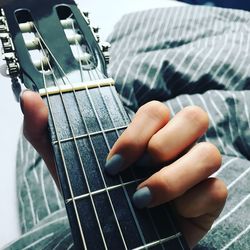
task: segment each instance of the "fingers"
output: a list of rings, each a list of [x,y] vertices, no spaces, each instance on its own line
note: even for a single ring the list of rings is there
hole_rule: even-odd
[[[190,147],[208,128],[208,116],[201,108],[194,106],[185,108],[176,115],[173,119],[169,121],[169,111],[165,105],[159,102],[154,101],[142,106],[136,114],[132,122],[115,144],[112,149],[108,157],[108,161],[106,165],[106,169],[109,174],[116,174],[124,169],[139,159],[145,151],[149,159],[156,163],[162,163],[174,159]]]
[[[227,195],[227,189],[225,185],[221,180],[214,178],[209,178],[200,183],[189,190],[183,195],[177,198],[174,202],[177,212],[182,216],[186,218],[190,218],[199,217],[205,214],[212,214],[216,219],[221,209],[224,205]],[[208,224],[206,229],[208,229],[212,225]]]
[[[48,136],[48,110],[46,106],[41,98],[39,94],[31,91],[24,91],[21,96],[21,105],[24,116],[23,128],[23,132],[28,141],[29,141],[43,158],[53,177],[58,185],[57,175],[54,161],[52,148]]]
[[[174,159],[188,147],[196,141],[199,137],[205,133],[208,127],[208,117],[207,113],[200,108],[195,106],[191,106],[185,108],[178,113],[164,128],[158,131],[158,133],[154,134],[150,140],[148,145],[148,149],[149,154],[153,157],[156,162],[165,162]]]
[[[221,155],[216,147],[209,143],[200,143],[195,146],[186,154],[170,165],[162,169],[158,172],[153,175],[148,179],[138,186],[138,190],[134,196],[134,201],[136,206],[140,208],[148,206],[150,207],[159,205],[176,198],[182,195],[194,186],[206,179],[212,174],[217,171],[221,164]]]
[[[193,247],[206,233],[210,229],[212,225],[215,220],[219,215],[224,206],[227,196],[227,189],[225,185],[220,179],[210,178],[197,185],[188,191],[182,196],[173,201],[178,214],[182,216],[179,222],[181,227],[189,246]]]
[[[141,107],[136,114],[132,122],[121,136],[114,145],[109,154],[107,158],[106,171],[110,174],[116,174],[130,165],[138,159],[142,154],[145,150],[151,137],[164,126],[168,122],[170,115],[168,108],[163,104],[159,102],[153,101]]]

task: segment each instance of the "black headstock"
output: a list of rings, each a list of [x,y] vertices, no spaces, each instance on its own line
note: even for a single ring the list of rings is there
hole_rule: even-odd
[[[106,76],[106,62],[101,49],[108,49],[99,45],[99,37],[95,34],[98,30],[90,27],[87,13],[81,13],[73,0],[23,0],[21,1],[12,1],[4,6],[2,10],[0,22],[0,34],[4,49],[6,61],[9,67],[9,74],[13,77],[19,77],[26,87],[33,90],[38,90],[47,86],[51,86],[56,84],[77,83],[91,80],[96,77],[102,78]]]

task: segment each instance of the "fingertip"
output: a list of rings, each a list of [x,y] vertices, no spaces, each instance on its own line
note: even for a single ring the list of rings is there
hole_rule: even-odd
[[[114,155],[108,158],[107,159],[106,163],[104,167],[105,171],[110,175],[115,175],[122,171],[124,167],[124,158],[119,154],[114,154]]]
[[[150,189],[146,186],[140,188],[134,193],[133,198],[133,202],[136,207],[140,209],[150,206],[152,199],[152,193]]]

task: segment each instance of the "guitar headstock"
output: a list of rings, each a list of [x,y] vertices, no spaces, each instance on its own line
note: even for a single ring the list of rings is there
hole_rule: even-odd
[[[4,5],[1,10],[0,19],[0,36],[3,46],[4,57],[8,67],[9,75],[16,80],[17,76],[27,88],[37,91],[48,86],[61,85],[72,83],[77,83],[105,78],[107,76],[106,69],[106,64],[108,61],[108,45],[99,41],[98,28],[91,28],[87,13],[81,13],[73,0],[23,0],[21,1],[12,1]]]

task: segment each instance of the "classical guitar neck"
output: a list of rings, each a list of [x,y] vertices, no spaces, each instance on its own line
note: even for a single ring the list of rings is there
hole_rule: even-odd
[[[50,110],[50,117],[49,121],[52,143],[54,149],[61,186],[75,242],[75,246],[80,249],[84,246],[85,248],[94,249],[146,249],[152,247],[156,249],[178,249],[177,246],[185,249],[182,234],[177,230],[169,208],[164,206],[148,210],[140,211],[135,208],[131,201],[137,185],[151,174],[144,171],[139,171],[134,167],[130,168],[119,176],[113,177],[105,174],[104,167],[109,150],[130,121],[119,99],[114,86],[97,86],[75,91],[70,91],[63,94],[54,94],[43,96]]]

